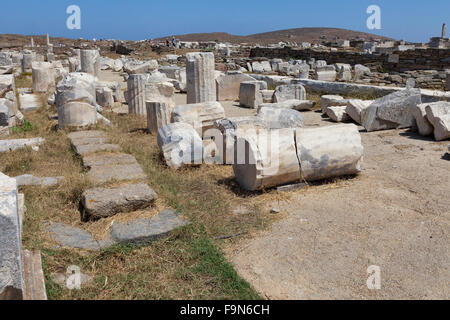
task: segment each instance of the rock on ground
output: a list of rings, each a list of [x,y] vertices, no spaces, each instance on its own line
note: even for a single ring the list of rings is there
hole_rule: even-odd
[[[346,106],[331,106],[327,108],[326,113],[330,119],[334,121],[335,122],[341,122],[350,120],[350,118],[346,112]]]
[[[420,89],[411,89],[392,93],[376,100],[367,108],[362,111],[361,115],[362,123],[367,131],[375,131],[380,130],[411,127],[415,126],[415,120],[413,114],[413,109],[418,105],[422,103]]]
[[[302,100],[292,99],[276,103],[264,103],[260,105],[258,109],[261,108],[265,107],[276,108],[280,108],[291,109],[299,111],[310,111],[315,106],[315,102],[307,100]]]
[[[432,134],[434,129],[432,124],[429,121],[426,114],[426,108],[427,104],[420,104],[413,108],[413,115],[415,119],[419,134],[423,136],[427,136]]]
[[[82,220],[87,221],[91,219],[98,219],[112,216],[118,213],[126,212],[130,212],[146,208],[152,205],[153,201],[157,199],[157,194],[146,184],[141,183],[137,184],[130,184],[115,188],[94,188],[86,190],[82,195],[82,199],[81,202],[83,207],[82,212]]]
[[[170,210],[165,210],[150,219],[145,218],[123,223],[114,223],[111,227],[111,239],[117,243],[122,243],[145,244],[166,236],[174,229],[187,225],[187,221],[181,218],[174,212]]]
[[[435,102],[437,103],[432,103],[426,106],[426,111],[427,117],[430,122],[434,128],[434,132],[435,140],[439,141],[444,140],[450,138],[450,102]]]

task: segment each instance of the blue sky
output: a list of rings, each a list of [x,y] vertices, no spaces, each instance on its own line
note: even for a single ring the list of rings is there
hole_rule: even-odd
[[[224,0],[220,1],[212,0],[60,0],[2,0],[2,17],[0,21],[0,33],[39,34],[50,33],[51,36],[59,36],[75,38],[107,38],[137,40],[148,38],[156,38],[168,35],[202,32],[225,32],[241,35],[245,35],[276,30],[303,27],[337,27],[378,34],[415,42],[427,42],[431,36],[440,36],[442,22],[448,23],[448,37],[450,33],[450,0],[319,0]],[[366,22],[368,15],[365,10],[372,4],[380,5],[382,29],[374,32],[367,29]],[[81,30],[67,30],[66,25],[67,16],[66,8],[73,3],[81,8]]]

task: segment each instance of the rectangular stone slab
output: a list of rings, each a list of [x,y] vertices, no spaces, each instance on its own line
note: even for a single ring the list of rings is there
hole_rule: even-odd
[[[75,149],[76,153],[83,156],[84,155],[97,152],[112,151],[120,151],[120,147],[118,145],[110,144],[88,144],[86,145],[80,145],[75,147]]]
[[[145,218],[123,223],[115,223],[111,226],[110,231],[111,239],[117,243],[126,243],[145,244],[167,235],[174,229],[188,224],[188,221],[182,219],[174,212],[170,210],[165,210],[150,219]]]
[[[75,147],[83,145],[96,144],[104,144],[108,141],[104,138],[100,137],[95,137],[91,138],[86,138],[72,139],[71,142],[72,146]]]
[[[42,268],[41,252],[38,250],[32,252],[28,250],[22,250],[23,263],[24,283],[24,289],[23,300],[47,300],[46,290],[44,276]]]
[[[118,153],[114,154],[113,153],[109,154],[94,154],[82,157],[83,166],[89,168],[95,166],[100,166],[121,165],[125,165],[127,164],[136,165],[138,164],[135,158],[131,154]]]
[[[82,220],[87,221],[91,219],[95,219],[109,217],[122,212],[130,212],[149,207],[157,197],[156,192],[147,185],[143,183],[137,184],[130,184],[115,188],[94,188],[85,191],[82,196]]]
[[[18,195],[17,186],[15,180],[7,176],[0,172],[0,300],[22,300],[23,296],[23,281],[21,249],[21,233],[20,218],[18,208]]]
[[[104,138],[107,136],[106,135],[103,131],[93,130],[88,130],[86,131],[80,131],[72,132],[69,134],[68,135],[69,139],[74,139],[93,138]]]
[[[87,175],[91,179],[95,182],[102,183],[111,180],[117,180],[119,181],[137,179],[145,179],[146,175],[142,169],[138,164],[128,164],[124,165],[120,165],[100,166],[93,166]]]

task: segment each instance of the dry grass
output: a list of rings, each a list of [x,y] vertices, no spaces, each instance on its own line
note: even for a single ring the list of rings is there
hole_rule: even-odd
[[[274,221],[283,216],[270,214],[270,204],[289,199],[292,192],[279,193],[274,189],[257,192],[244,192],[235,182],[231,166],[213,166],[190,167],[175,171],[167,168],[160,155],[155,136],[146,133],[146,118],[130,115],[104,114],[114,123],[112,127],[101,125],[92,128],[105,130],[111,142],[120,145],[123,151],[134,156],[148,175],[147,183],[160,195],[154,207],[136,212],[119,214],[113,217],[83,224],[80,219],[79,204],[82,192],[93,185],[84,176],[80,158],[73,151],[65,132],[57,130],[55,121],[50,121],[48,116],[56,112],[55,108],[46,109],[46,96],[41,96],[43,108],[25,115],[30,125],[25,129],[16,129],[11,138],[42,136],[47,140],[38,153],[28,149],[0,154],[0,171],[12,176],[28,173],[38,176],[65,176],[59,185],[47,188],[33,187],[23,187],[27,209],[24,224],[23,247],[41,249],[49,299],[259,299],[258,294],[242,279],[237,275],[222,253],[239,241],[265,229]],[[191,221],[190,225],[175,232],[166,239],[157,241],[148,246],[140,247],[119,245],[99,252],[57,248],[45,230],[46,222],[61,222],[88,230],[99,240],[104,237],[112,221],[120,221],[152,216],[165,208],[172,208]],[[69,291],[51,281],[51,273],[64,272],[69,265],[78,265],[84,273],[91,275],[94,280],[80,290]],[[310,185],[318,190],[337,186],[334,180],[333,184]],[[118,183],[110,182],[104,185],[112,186]]]
[[[273,191],[252,194],[241,191],[234,181],[231,166],[205,166],[174,171],[167,168],[160,157],[155,137],[137,129],[145,127],[145,119],[128,115],[105,114],[115,123],[113,127],[100,126],[92,129],[104,129],[113,143],[119,144],[124,151],[133,154],[149,177],[147,182],[160,196],[154,207],[147,210],[123,214],[93,222],[84,223],[80,221],[79,204],[82,192],[93,185],[84,177],[80,158],[74,153],[65,132],[56,129],[56,121],[50,121],[48,116],[56,112],[54,107],[47,110],[44,102],[46,97],[42,97],[43,106],[39,110],[24,114],[29,124],[27,130],[17,129],[9,138],[42,137],[47,139],[38,152],[26,149],[0,154],[0,170],[8,175],[32,174],[36,176],[64,176],[63,181],[57,186],[45,188],[28,186],[19,188],[25,195],[26,211],[24,225],[23,244],[25,248],[41,249],[49,299],[256,299],[260,298],[243,279],[238,276],[231,265],[225,259],[221,249],[236,239],[218,240],[219,237],[238,234],[246,235],[265,228],[273,217],[259,204],[265,199],[275,198],[281,196]],[[45,230],[48,222],[61,222],[90,231],[98,239],[103,238],[112,221],[121,221],[155,214],[166,208],[174,208],[193,223],[163,240],[157,241],[147,247],[118,246],[99,252],[58,248]],[[91,275],[95,279],[81,290],[70,291],[56,284],[51,280],[51,273],[64,272],[69,265],[78,265],[84,273]],[[248,209],[245,214],[232,212],[239,205]]]
[[[21,76],[15,77],[15,84],[16,88],[31,88],[32,86],[32,74],[29,72],[25,72],[20,75]]]

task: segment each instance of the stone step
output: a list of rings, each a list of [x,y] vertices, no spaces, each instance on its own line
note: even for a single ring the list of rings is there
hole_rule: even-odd
[[[160,238],[168,235],[174,229],[187,225],[189,222],[179,217],[178,214],[170,210],[164,210],[157,215],[151,218],[144,218],[127,222],[114,223],[110,229],[111,240],[117,243],[131,243],[140,245],[149,243]]]
[[[62,223],[52,223],[47,225],[46,229],[50,234],[51,238],[62,246],[64,247],[81,249],[86,250],[98,250],[109,247],[115,243],[108,240],[102,240],[98,241],[93,238],[92,234],[80,228],[73,227],[69,225]]]
[[[109,151],[107,152],[116,152],[120,151],[120,147],[118,145],[112,144],[83,144],[85,145],[81,145],[75,146],[75,150],[77,154],[82,155],[80,156],[86,155],[92,153]]]
[[[118,213],[129,212],[147,208],[152,205],[157,196],[156,192],[147,185],[143,183],[137,184],[130,184],[115,188],[95,188],[87,190],[82,194],[82,220],[85,221],[113,216]]]
[[[109,235],[104,239],[98,241],[93,238],[92,234],[82,229],[73,227],[62,223],[54,223],[47,225],[46,229],[50,234],[51,238],[62,246],[69,248],[75,248],[87,250],[98,250],[105,249],[113,245],[120,243],[131,243],[140,245],[144,245],[168,235],[175,229],[190,224],[187,220],[180,218],[179,215],[171,210],[165,210],[151,218],[145,218],[123,222],[113,223],[109,231]]]
[[[106,136],[105,132],[97,130],[87,130],[83,131],[78,131],[72,132],[68,134],[69,139],[73,140],[74,139],[94,138],[106,138]]]
[[[26,250],[22,250],[22,259],[23,275],[24,283],[23,300],[47,300],[47,296],[46,292],[44,276],[42,268],[41,253],[39,250],[33,252]]]
[[[85,138],[71,139],[71,145],[75,148],[79,146],[85,145],[100,144],[105,144],[107,141],[107,139],[102,137],[94,137],[90,138]]]
[[[126,164],[124,165],[119,165],[97,166],[93,166],[87,174],[88,178],[94,182],[101,183],[106,182],[112,180],[122,181],[126,180],[145,179],[147,178],[147,176],[139,165],[140,164]]]
[[[132,164],[136,165],[138,164],[136,160],[133,156],[129,154],[119,153],[113,153],[109,154],[95,154],[84,156],[82,158],[83,166],[89,168],[96,166],[124,165],[128,164]]]

